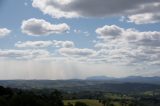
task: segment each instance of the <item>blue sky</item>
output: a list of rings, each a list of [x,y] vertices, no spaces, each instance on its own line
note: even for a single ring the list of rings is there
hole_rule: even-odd
[[[160,14],[158,10],[160,9],[160,1],[154,0],[153,1],[137,0],[133,3],[132,2],[128,3],[127,0],[121,0],[117,2],[116,0],[111,1],[107,0],[99,0],[99,3],[95,0],[28,0],[16,0],[16,2],[12,0],[2,0],[0,3],[0,79],[58,79],[81,78],[89,76],[103,75],[117,77],[121,77],[133,75],[146,76],[160,76],[160,72],[159,68],[160,62]]]

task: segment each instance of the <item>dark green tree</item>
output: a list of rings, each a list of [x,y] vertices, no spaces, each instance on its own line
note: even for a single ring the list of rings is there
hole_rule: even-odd
[[[61,92],[60,92],[56,90],[55,91],[51,93],[50,98],[51,101],[50,102],[52,106],[64,106],[63,101],[62,102],[63,98]]]

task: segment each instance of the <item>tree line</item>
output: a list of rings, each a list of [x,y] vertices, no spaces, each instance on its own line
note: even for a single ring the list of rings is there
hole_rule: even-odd
[[[17,89],[5,88],[1,86],[0,87],[0,106],[64,106],[61,92],[57,91],[58,90],[55,90],[52,92],[48,94],[35,94],[35,93],[31,91],[21,90]]]

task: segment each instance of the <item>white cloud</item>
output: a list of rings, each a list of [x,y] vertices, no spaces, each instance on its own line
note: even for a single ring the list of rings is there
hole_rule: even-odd
[[[81,33],[81,30],[74,29],[74,33]]]
[[[6,35],[10,34],[11,30],[10,30],[6,28],[0,28],[0,38],[3,37],[8,36]]]
[[[77,57],[78,55],[79,59],[81,57],[87,57],[94,56],[96,53],[94,50],[85,48],[84,49],[74,48],[63,48],[59,49],[59,53],[62,55],[71,57],[69,56],[73,57],[71,56],[76,56]]]
[[[96,31],[99,36],[102,36],[99,41],[95,44],[95,47],[98,51],[99,56],[96,58],[102,58],[102,61],[106,60],[105,62],[117,63],[124,64],[137,64],[135,63],[143,64],[143,63],[148,65],[152,63],[158,63],[160,59],[160,32],[156,31],[151,31],[141,32],[137,30],[133,29],[126,29],[119,27],[115,25],[107,26],[106,24],[106,26],[99,28],[98,27]]]
[[[53,44],[52,43],[51,41],[30,41],[22,42],[20,41],[16,43],[15,46],[19,48],[42,48],[47,47]]]
[[[155,23],[160,21],[160,15],[159,9],[160,11],[160,5],[159,1],[155,0],[136,0],[127,2],[129,1],[127,0],[111,0],[113,1],[107,0],[64,0],[33,0],[32,6],[39,9],[41,11],[45,14],[47,14],[53,17],[54,18],[63,18],[61,17],[68,18],[87,17],[99,17],[118,16],[124,16],[128,17],[130,22],[134,22],[134,23],[138,24]],[[144,21],[143,19],[144,17]]]
[[[134,14],[131,15],[131,13],[128,17],[128,21],[127,19],[128,22],[132,22],[136,24],[145,24],[152,23],[156,23],[160,22],[160,10],[159,12],[160,8],[160,3],[159,1],[155,1],[155,3],[149,3],[145,5],[142,5],[140,8],[138,13]]]
[[[74,42],[70,41],[58,41],[54,40],[53,43],[54,46],[57,47],[70,48],[74,47],[75,46]]]
[[[115,25],[110,25],[112,26],[105,25],[104,27],[98,28],[96,29],[96,33],[101,36],[106,37],[110,37],[108,36],[113,37],[117,36],[121,35],[121,34],[123,30],[123,29]]]
[[[70,41],[60,41],[55,40],[51,41],[30,41],[22,42],[20,41],[15,44],[16,47],[21,48],[43,48],[51,46],[52,47],[62,47],[69,48],[74,47],[74,42]]]
[[[102,17],[115,16],[119,16],[123,15],[123,16],[139,14],[144,13],[152,13],[154,14],[159,13],[160,5],[159,1],[155,0],[136,0],[132,1],[124,0],[102,0],[65,0],[33,0],[32,6],[39,9],[45,14],[47,14],[53,17],[54,18],[59,18],[63,17],[67,18],[84,17]]]
[[[141,32],[135,29],[126,29],[119,27],[115,25],[109,25],[111,26],[105,25],[104,27],[98,28],[97,27],[96,32],[100,37],[101,35],[101,38],[105,40],[106,38],[108,41],[108,38],[115,38],[116,40],[120,40],[122,41],[123,39],[124,43],[126,41],[129,43],[133,43],[141,45],[152,46],[160,46],[160,32],[156,31],[147,31]]]
[[[24,20],[22,23],[22,24],[21,28],[23,33],[34,36],[46,35],[50,35],[59,34],[66,32],[71,29],[70,28],[66,23],[64,23],[56,25],[54,25],[42,19],[30,18],[32,19]]]
[[[154,23],[160,22],[160,13],[155,13],[157,14],[151,13],[145,13],[143,14],[139,14],[128,16],[128,22],[132,22],[137,24],[141,24]]]
[[[40,58],[44,58],[49,56],[50,54],[48,51],[44,50],[16,50],[12,49],[14,50],[7,49],[9,50],[5,49],[7,50],[0,50],[0,58],[6,58],[11,59],[9,58],[18,59],[29,59]]]
[[[74,29],[73,32],[79,35],[83,35],[87,37],[88,36],[90,36],[90,33],[87,31],[83,31],[78,29]]]
[[[57,18],[66,17],[67,18],[78,17],[78,14],[75,12],[71,12],[73,11],[67,12],[63,11],[55,6],[55,5],[60,6],[60,5],[64,7],[65,4],[65,6],[69,3],[71,2],[69,2],[67,3],[66,0],[65,1],[59,0],[54,0],[56,1],[50,0],[33,0],[32,6],[41,10],[44,14],[48,14],[52,16],[53,17]],[[67,0],[67,1],[71,1],[72,0]]]

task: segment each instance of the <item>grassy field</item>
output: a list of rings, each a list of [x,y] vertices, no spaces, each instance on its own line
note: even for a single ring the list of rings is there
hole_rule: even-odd
[[[132,97],[125,95],[117,94],[111,93],[107,93],[103,96],[106,98],[117,99],[134,99]]]
[[[88,106],[104,106],[102,104],[97,101],[99,100],[95,100],[91,99],[93,100],[87,99],[78,99],[76,100],[64,100],[64,105],[67,105],[69,103],[75,104],[76,101],[77,103],[77,101],[86,103]]]
[[[73,105],[77,102],[81,102],[85,103],[89,106],[104,106],[102,104],[97,101],[99,100],[89,99],[79,99],[75,100],[65,100],[63,101],[65,106],[69,103],[73,104]],[[111,102],[115,105],[113,106],[123,106],[118,102]],[[127,104],[126,106],[128,106]]]

